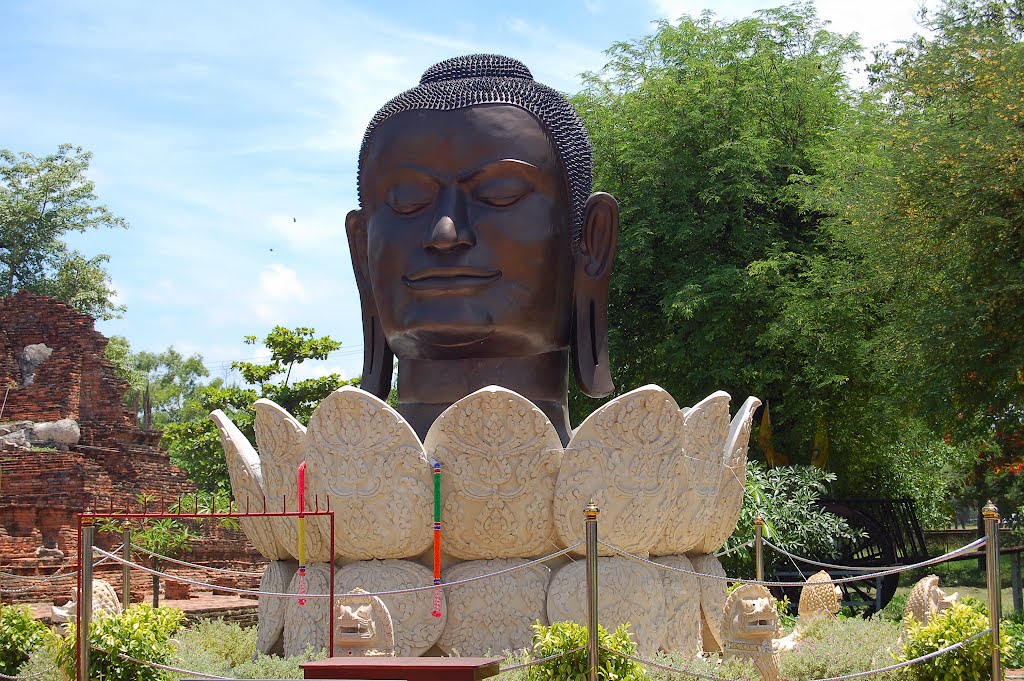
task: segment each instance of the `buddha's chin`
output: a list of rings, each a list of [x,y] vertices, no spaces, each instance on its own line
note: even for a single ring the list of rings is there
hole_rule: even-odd
[[[478,327],[469,329],[463,328],[438,328],[420,328],[389,337],[389,344],[400,359],[453,359],[488,355],[488,342],[494,335],[493,327],[486,328]]]

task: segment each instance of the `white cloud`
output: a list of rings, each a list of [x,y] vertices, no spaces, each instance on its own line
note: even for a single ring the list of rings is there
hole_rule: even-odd
[[[273,323],[280,319],[288,318],[288,309],[307,302],[309,295],[295,270],[275,262],[259,273],[257,286],[250,303],[252,311],[258,320],[267,323]]]

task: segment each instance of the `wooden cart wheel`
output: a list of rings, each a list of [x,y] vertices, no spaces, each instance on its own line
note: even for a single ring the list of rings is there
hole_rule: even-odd
[[[857,567],[892,566],[897,564],[896,553],[884,528],[867,515],[837,501],[829,501],[822,504],[822,508],[847,520],[851,528],[861,529],[866,536],[851,542],[845,541],[840,543],[840,557],[830,562]],[[866,617],[887,605],[895,593],[899,583],[899,573],[893,573],[878,580],[874,579],[844,583],[840,585],[843,592],[843,599],[852,610]]]

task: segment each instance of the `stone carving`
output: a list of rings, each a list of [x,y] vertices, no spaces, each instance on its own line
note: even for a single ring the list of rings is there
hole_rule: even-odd
[[[928,575],[920,580],[915,584],[907,598],[903,620],[905,629],[911,619],[916,622],[926,624],[937,614],[952,607],[959,600],[959,594],[955,592],[947,596],[939,586],[939,577],[935,575]]]
[[[661,576],[665,598],[665,610],[667,623],[662,647],[668,651],[678,651],[688,654],[695,654],[702,651],[700,583],[697,576],[663,569]],[[664,556],[653,559],[656,563],[678,569],[694,571],[693,563],[684,555]]]
[[[555,524],[560,539],[566,547],[584,538],[584,520],[581,511],[589,499],[595,499],[601,510],[601,533],[604,541],[620,549],[646,557],[661,537],[669,518],[665,511],[679,491],[686,488],[686,472],[682,455],[684,419],[682,412],[668,393],[654,385],[636,389],[607,403],[591,414],[574,433],[564,455],[555,490]],[[613,555],[613,550],[600,546],[599,555]]]
[[[639,563],[627,558],[617,556],[598,558],[599,588],[598,606],[600,623],[609,630],[627,622],[641,654],[652,654],[664,645],[668,625],[661,571],[652,566]],[[552,578],[547,597],[547,615],[550,622],[569,620],[586,623],[586,604],[585,565],[581,560],[562,566]]]
[[[256,439],[268,506],[274,510],[285,508],[289,511],[297,511],[297,478],[298,466],[304,459],[306,429],[285,410],[271,400],[259,399],[254,403]],[[306,559],[308,563],[329,561],[329,520],[324,517],[306,518]],[[293,557],[298,558],[298,525],[295,517],[269,519],[278,543]],[[315,510],[315,497],[307,488],[305,503],[306,510]],[[319,503],[326,509],[326,499],[320,499]]]
[[[327,397],[312,414],[306,436],[307,485],[310,493],[331,499],[331,507],[335,514],[335,541],[337,555],[358,560],[413,557],[430,548],[432,539],[433,503],[432,470],[417,436],[397,412],[377,397],[356,388],[344,386]]]
[[[432,591],[424,591],[380,597],[390,614],[394,627],[394,646],[397,656],[415,656],[422,655],[437,642],[445,625],[448,610],[445,591],[442,590],[442,618],[432,617]],[[375,593],[424,586],[432,583],[432,571],[418,563],[402,560],[371,560],[349,564],[337,569],[335,576],[335,592],[340,593],[350,591],[359,586],[371,593]]]
[[[116,592],[110,583],[101,579],[93,579],[92,606],[92,618],[96,617],[102,613],[111,613],[118,614],[122,612],[122,607]],[[54,622],[59,623],[77,620],[77,602],[73,598],[63,606],[51,606],[51,616]]]
[[[297,597],[285,599],[285,623],[283,635],[283,651],[285,656],[295,656],[303,654],[307,646],[311,646],[316,650],[328,647],[330,606],[327,598],[307,598],[302,605]],[[321,563],[313,563],[306,568],[306,594],[328,594],[330,589],[330,565]],[[300,578],[297,572],[290,580],[287,593],[299,594]]]
[[[218,409],[209,414],[218,428],[222,445],[224,449],[233,496],[240,508],[245,509],[247,503],[253,508],[261,508],[265,493],[260,459],[250,442],[222,411]],[[279,560],[293,557],[277,538],[270,518],[240,518],[239,523],[241,528],[257,550],[265,557],[271,560]]]
[[[448,609],[447,623],[437,645],[448,654],[470,655],[497,654],[506,650],[518,650],[530,647],[533,633],[532,626],[537,621],[545,622],[545,593],[547,589],[550,571],[541,564],[466,584],[446,588]],[[522,559],[497,559],[465,562],[446,569],[442,575],[442,581],[447,583],[496,572],[529,562]]]
[[[65,448],[78,444],[81,434],[78,422],[73,419],[61,419],[56,421],[44,422],[37,422],[32,425],[28,438],[31,442],[41,444],[53,444]]]
[[[489,386],[473,393],[450,406],[430,428],[424,443],[428,455],[442,463],[444,549],[450,555],[466,560],[539,556],[554,548],[553,496],[562,453],[561,440],[546,416],[524,397],[498,386]]]
[[[722,643],[720,635],[726,600],[727,584],[725,580],[706,577],[698,577],[700,588],[701,630],[702,643],[705,651],[716,652],[722,649]],[[718,559],[713,555],[689,556],[695,572],[706,575],[727,576]]]
[[[258,623],[257,650],[266,654],[283,653],[283,635],[287,605],[287,599],[274,596],[260,596],[258,600]],[[259,591],[269,593],[287,593],[290,583],[298,568],[297,562],[288,560],[270,562],[265,569],[260,581]]]
[[[751,427],[754,412],[760,404],[760,400],[752,396],[747,398],[734,417],[730,426],[729,435],[723,455],[722,481],[704,538],[697,552],[708,554],[714,553],[722,548],[734,530],[742,508],[747,454]]]
[[[823,570],[810,576],[801,591],[798,607],[798,614],[801,622],[818,617],[826,616],[834,619],[841,607],[842,591],[838,585],[830,583],[831,576]]]
[[[700,547],[715,509],[715,502],[721,486],[723,469],[722,460],[729,434],[729,395],[723,391],[717,391],[689,409],[684,410],[684,454],[687,485],[676,495],[666,513],[669,520],[663,534],[651,551],[653,555],[672,555],[693,552]]]
[[[53,349],[42,343],[26,345],[17,356],[18,364],[21,375],[21,386],[28,386],[33,384],[35,375],[35,370],[52,355]]]
[[[779,622],[777,608],[774,600],[767,588],[759,584],[743,584],[732,592],[726,602],[725,613],[720,636],[723,642],[723,661],[734,658],[752,661],[760,674],[763,681],[779,681],[778,656],[772,641],[779,634]]]
[[[369,595],[366,591],[357,588],[336,598],[336,609],[334,647],[333,655],[340,656],[370,657],[395,655],[395,644],[392,620],[388,610],[379,597]]]

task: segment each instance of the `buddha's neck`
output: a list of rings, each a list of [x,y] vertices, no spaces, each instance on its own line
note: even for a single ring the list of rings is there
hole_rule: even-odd
[[[438,416],[453,403],[483,387],[497,385],[518,393],[530,400],[545,414],[554,426],[563,443],[567,445],[571,429],[567,410],[568,365],[567,349],[544,354],[512,358],[439,360],[403,359],[399,360],[398,390],[399,412],[410,424],[422,440]]]

